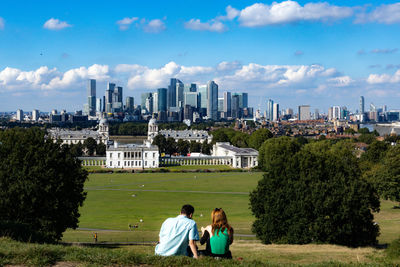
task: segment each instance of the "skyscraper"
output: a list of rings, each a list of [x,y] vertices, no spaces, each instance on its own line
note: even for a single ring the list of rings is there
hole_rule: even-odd
[[[274,101],[272,99],[268,99],[266,113],[266,120],[271,121],[273,120],[273,107]]]
[[[170,85],[168,86],[167,99],[167,108],[174,107],[178,106],[177,105],[176,101],[177,97],[176,92],[177,84],[182,84],[182,83],[179,79],[173,78],[171,78],[170,81]]]
[[[34,121],[38,121],[39,119],[39,110],[35,109],[32,111],[32,120]]]
[[[88,82],[87,92],[88,96],[88,115],[93,116],[97,115],[96,114],[96,80],[94,79],[90,79]]]
[[[22,109],[18,109],[17,111],[16,118],[18,121],[22,121],[24,120],[24,116],[23,111]]]
[[[125,109],[128,113],[132,113],[134,109],[134,97],[126,97],[126,100]]]
[[[207,85],[207,116],[209,119],[216,120],[218,119],[218,114],[217,116],[218,110],[218,85],[213,81],[209,81]]]
[[[300,105],[298,108],[298,119],[301,120],[311,120],[310,110],[310,106],[308,105]]]
[[[278,103],[274,103],[273,106],[273,121],[278,121],[279,117],[279,105]]]
[[[179,82],[176,83],[176,107],[183,107],[184,99],[184,84],[178,80]]]
[[[199,93],[195,92],[185,92],[184,95],[184,106],[189,105],[194,108],[197,109],[199,106]]]
[[[161,88],[157,89],[157,96],[158,112],[163,111],[167,111],[167,89],[165,88]]]
[[[96,98],[96,112],[102,112],[102,99],[100,98]]]
[[[360,114],[364,114],[365,112],[365,101],[363,96],[360,96]]]
[[[113,107],[112,102],[113,104],[113,95],[115,87],[115,84],[113,83],[108,82],[107,85],[107,87],[105,95],[105,112],[110,113],[114,112],[113,111]]]
[[[199,95],[200,99],[200,108],[205,108],[206,110],[207,106],[207,85],[200,85],[198,88]]]
[[[229,92],[224,92],[223,103],[223,110],[225,113],[225,117],[231,117],[231,93]]]
[[[235,118],[239,118],[240,114],[239,99],[239,95],[232,95],[231,102],[231,117],[235,119]]]

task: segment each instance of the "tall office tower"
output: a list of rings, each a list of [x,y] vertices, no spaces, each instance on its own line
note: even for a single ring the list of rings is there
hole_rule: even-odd
[[[271,121],[273,120],[273,107],[274,101],[272,99],[268,99],[266,113],[266,120]]]
[[[170,85],[168,86],[167,101],[167,107],[169,110],[169,107],[176,107],[177,105],[176,101],[177,97],[176,93],[177,85],[178,84],[182,84],[182,83],[179,79],[173,78],[171,78],[170,81]]]
[[[332,109],[332,119],[341,119],[341,108],[338,106],[333,106]]]
[[[102,100],[101,98],[97,98],[96,101],[96,112],[102,112]]]
[[[363,96],[360,96],[360,114],[366,113],[365,112],[365,101]]]
[[[372,102],[370,105],[370,111],[375,112],[376,111],[376,107]]]
[[[32,111],[32,121],[38,121],[39,119],[39,110],[35,109]]]
[[[382,108],[382,112],[386,113],[387,111],[387,105],[383,105]]]
[[[188,120],[193,121],[193,107],[190,105],[185,105],[184,108],[184,120]]]
[[[143,110],[144,108],[146,103],[146,99],[151,96],[152,96],[152,93],[142,93],[141,96],[141,106]]]
[[[180,81],[176,83],[176,107],[182,107],[183,109],[184,97],[184,84]]]
[[[123,88],[119,86],[118,86],[114,88],[114,91],[112,95],[112,108],[113,112],[122,112],[123,110]]]
[[[329,121],[333,120],[333,107],[330,107],[328,110],[328,119]]]
[[[200,99],[200,108],[207,108],[207,85],[200,85],[198,88],[199,95]]]
[[[218,85],[213,81],[209,81],[207,85],[207,117],[212,120],[217,120],[218,118]]]
[[[16,118],[18,121],[23,121],[24,119],[23,111],[22,109],[18,109],[17,111]]]
[[[340,119],[349,119],[349,110],[348,112],[347,107],[343,106],[345,107],[341,107],[340,112]]]
[[[105,105],[106,101],[105,100],[105,96],[103,96],[102,99],[101,108],[101,112],[105,112]]]
[[[151,98],[152,98],[152,100],[150,104],[150,99],[149,97],[146,101],[146,108],[148,111],[148,112],[152,114],[153,113],[159,113],[158,106],[158,94],[156,91]],[[152,112],[150,112],[150,105],[152,102],[152,108],[151,106]]]
[[[240,100],[242,101],[239,103],[241,106],[241,108],[247,108],[248,106],[248,93],[241,93],[241,97],[242,96]]]
[[[223,101],[223,110],[225,114],[225,117],[231,117],[231,93],[229,92],[224,92]]]
[[[310,106],[308,105],[300,105],[298,108],[298,119],[301,120],[311,120],[310,111]]]
[[[113,95],[115,87],[115,84],[113,83],[108,82],[107,84],[107,88],[105,94],[105,112],[109,113],[113,113],[113,104],[112,106],[113,100]]]
[[[155,113],[154,108],[154,98],[155,96],[153,95],[149,97],[145,100],[145,104],[142,108],[142,110],[144,110],[148,113],[152,114],[154,111]]]
[[[199,107],[199,93],[197,92],[185,92],[184,95],[184,106],[189,105],[196,109]]]
[[[286,112],[286,116],[287,115],[293,116],[293,109],[289,108],[287,108],[285,114]]]
[[[218,110],[219,114],[221,112],[223,112],[223,108],[224,98],[218,98]]]
[[[160,88],[158,89],[157,90],[157,96],[158,112],[163,111],[167,112],[167,92],[168,92],[166,88]]]
[[[126,99],[125,110],[129,113],[133,113],[134,109],[134,97],[126,97]]]
[[[273,121],[278,121],[279,117],[279,105],[278,103],[274,103],[273,106]]]
[[[51,112],[52,115],[57,115],[58,113],[56,109],[53,109]]]
[[[231,102],[231,117],[235,119],[235,118],[239,118],[240,114],[239,97],[239,95],[232,95]]]
[[[95,79],[92,79],[88,80],[87,95],[88,93],[88,115],[93,116],[97,115],[96,114],[96,81]]]
[[[319,110],[317,109],[315,109],[314,115],[314,119],[317,120],[319,119]]]
[[[184,87],[184,92],[197,92],[197,85],[194,83],[190,83],[192,84],[185,84]]]

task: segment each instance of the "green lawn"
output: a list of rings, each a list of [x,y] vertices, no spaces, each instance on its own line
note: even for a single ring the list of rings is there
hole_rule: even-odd
[[[210,223],[210,213],[214,207],[223,208],[226,212],[230,223],[234,227],[237,239],[254,239],[254,237],[239,236],[251,234],[251,225],[254,219],[249,209],[249,200],[248,193],[257,186],[257,182],[262,176],[261,172],[219,173],[110,173],[90,174],[89,179],[85,185],[88,195],[84,205],[81,209],[80,228],[100,229],[110,229],[116,231],[98,231],[99,241],[116,241],[127,242],[156,241],[161,224],[168,217],[176,216],[179,212],[180,207],[184,204],[189,203],[196,207],[194,216],[199,228]],[[380,243],[387,243],[400,236],[400,209],[393,209],[394,202],[382,200],[380,213],[375,214],[375,221],[380,225],[381,233],[379,239]],[[94,230],[68,230],[64,235],[64,241],[72,242],[76,241],[83,242],[91,241]],[[138,224],[139,228],[129,232],[128,224]]]
[[[249,209],[248,194],[257,185],[257,181],[262,177],[262,173],[161,173],[139,174],[123,173],[101,174],[90,174],[89,179],[85,186],[88,195],[81,212],[79,227],[84,228],[121,230],[120,232],[98,231],[99,241],[156,241],[161,224],[168,217],[177,216],[182,205],[188,203],[192,204],[195,208],[194,218],[200,228],[210,223],[210,212],[216,207],[222,207],[226,212],[229,220],[237,234],[251,234],[251,224],[254,219]],[[64,241],[91,241],[93,231],[75,231],[69,230],[64,235]],[[137,224],[139,228],[129,232],[129,224]],[[249,237],[241,237],[245,239]]]

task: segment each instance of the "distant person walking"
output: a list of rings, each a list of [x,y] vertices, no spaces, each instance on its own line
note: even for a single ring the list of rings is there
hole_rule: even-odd
[[[206,228],[202,227],[201,229],[202,233],[202,237],[199,244],[204,245],[202,244],[206,243],[206,250],[204,254],[207,256],[232,259],[232,255],[228,247],[233,243],[233,235],[234,231],[232,227],[228,223],[226,215],[222,208],[216,208],[211,212],[212,224],[207,226]]]
[[[93,236],[94,238],[94,243],[97,243],[98,237],[97,233],[95,232]]]
[[[197,259],[198,257],[196,242],[199,238],[196,222],[192,218],[194,211],[194,207],[188,204],[182,207],[180,213],[177,217],[169,218],[162,223],[161,229],[159,235],[159,242],[155,249],[155,254],[163,256],[180,255],[192,256]]]

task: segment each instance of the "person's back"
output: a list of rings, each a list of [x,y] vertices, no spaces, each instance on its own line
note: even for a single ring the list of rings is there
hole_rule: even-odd
[[[168,218],[163,224],[160,231],[159,238],[159,242],[155,249],[155,254],[163,256],[180,255],[188,255],[188,245],[195,258],[197,258],[197,250],[195,245],[195,241],[199,239],[197,227],[195,221],[191,219],[194,211],[194,208],[190,205],[183,205],[180,215],[174,218]]]
[[[211,253],[214,254],[220,254],[218,255],[226,254],[229,250],[230,240],[227,227],[225,228],[223,232],[216,229],[213,234],[210,238],[210,243]]]

